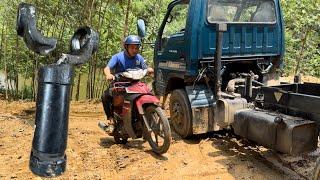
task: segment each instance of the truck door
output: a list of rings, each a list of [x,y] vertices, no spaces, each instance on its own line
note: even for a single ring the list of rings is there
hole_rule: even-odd
[[[189,1],[177,1],[177,3],[172,3],[169,5],[167,13],[164,19],[160,28],[157,40],[155,51],[154,61],[156,73],[156,80],[157,82],[156,87],[157,91],[164,91],[166,82],[174,74],[183,77],[183,73],[185,72],[186,68],[186,44],[185,37],[187,17],[189,5]]]

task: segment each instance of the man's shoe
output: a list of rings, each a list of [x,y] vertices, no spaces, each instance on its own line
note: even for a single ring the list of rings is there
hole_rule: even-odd
[[[109,124],[106,130],[107,133],[112,136],[114,132],[114,128],[115,129],[113,124]]]
[[[107,125],[103,122],[99,121],[98,124],[99,127],[104,131],[106,131]]]
[[[104,131],[111,136],[113,135],[114,131],[114,125],[112,124],[107,125],[103,122],[100,121],[98,124],[99,127]]]

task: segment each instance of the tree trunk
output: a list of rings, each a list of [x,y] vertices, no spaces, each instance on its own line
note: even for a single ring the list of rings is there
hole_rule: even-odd
[[[31,85],[32,95],[32,100],[35,101],[35,71],[33,68],[32,79]]]
[[[131,0],[128,0],[127,3],[127,7],[125,19],[124,30],[123,38],[125,38],[128,34],[128,28],[129,14],[131,6]]]
[[[4,78],[5,84],[5,97],[7,101],[9,98],[8,90],[9,86],[8,81],[8,76],[7,61],[7,41],[5,36],[4,38],[4,36],[6,33],[6,27],[3,25],[3,51],[4,68],[4,72],[5,80]]]
[[[93,76],[92,91],[92,98],[95,98],[94,94],[95,94],[96,79],[96,73],[97,65],[96,67],[97,61],[97,56],[96,53],[94,59],[93,72]]]
[[[101,74],[103,73],[103,68],[99,68],[98,73],[99,80],[98,80],[97,84],[98,84],[95,90],[95,98],[99,98],[101,89],[102,88],[102,84],[105,79],[101,77],[105,77]]]
[[[299,55],[299,58],[297,60],[297,64],[295,70],[295,75],[301,74],[300,73],[300,65],[303,60],[304,53],[305,49],[305,46],[307,41],[308,35],[310,31],[310,27],[307,27],[305,35],[303,39],[302,38],[302,43]]]
[[[94,60],[93,73],[94,71],[93,80],[92,95],[95,99],[97,96],[97,91],[98,93],[96,86],[97,88],[97,80],[96,82],[97,72],[98,57],[98,53],[100,52],[97,52],[94,57]],[[97,31],[100,32],[100,29],[102,25],[101,19],[105,19],[105,11],[102,15],[102,4],[103,0],[101,0],[100,3],[99,12],[98,10],[99,19],[98,24]],[[98,74],[99,76],[99,71]]]
[[[7,69],[6,58],[4,58],[4,71],[5,81],[5,97],[7,101],[9,97],[8,94],[8,90],[9,86],[8,82]],[[6,53],[4,53],[4,57],[6,56]]]
[[[93,0],[91,1],[90,12],[89,16],[90,18],[90,25],[92,25],[92,20],[94,16],[92,16],[92,12],[94,9],[95,0]]]
[[[93,82],[92,84],[93,70],[92,63],[93,62],[89,61],[89,65],[88,69],[89,69],[88,75],[87,86],[87,94],[86,92],[87,99],[91,99],[92,97],[92,90]],[[92,13],[94,2],[94,0],[89,0],[86,2],[85,11],[86,12],[87,12],[84,16],[86,20],[87,24],[91,25],[92,21]]]
[[[1,35],[1,44],[0,48],[1,47],[0,49],[0,59],[3,60],[4,64],[4,68],[6,72],[6,68],[5,61],[6,63],[5,57],[6,59],[5,54],[5,48],[4,50],[5,38],[4,34],[5,32],[5,26],[3,22],[2,26]],[[7,91],[5,91],[5,96],[7,100]],[[3,86],[4,88],[6,87],[4,86]],[[1,56],[2,55],[3,53],[3,56]]]
[[[26,89],[26,85],[27,75],[27,67],[25,70],[24,76],[23,87],[22,96],[21,94],[23,100],[25,97],[25,93],[24,95],[25,91],[24,89]]]
[[[33,101],[36,101],[37,94],[38,78],[38,59],[35,54],[36,53],[33,53],[34,61],[34,67],[32,80],[33,92]]]
[[[66,21],[63,21],[62,29],[61,29],[59,37],[59,42],[62,42],[62,40],[65,30],[66,32],[65,28],[66,24]]]
[[[78,79],[76,93],[76,98],[75,96],[76,101],[79,101],[80,91],[81,77],[81,71],[79,71]]]
[[[92,67],[91,69],[91,64],[89,61],[89,69],[87,83],[87,91],[86,95],[87,93],[86,98],[89,99],[90,99],[91,91],[91,71]]]
[[[15,98],[18,99],[19,89],[19,73],[16,68],[14,68],[15,82]],[[16,53],[14,61],[17,62],[14,64],[20,64],[19,51],[19,40],[18,38],[20,37],[16,36],[16,50],[15,55]]]

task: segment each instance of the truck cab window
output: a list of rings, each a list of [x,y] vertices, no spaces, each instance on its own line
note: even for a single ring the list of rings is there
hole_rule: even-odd
[[[275,23],[276,19],[275,6],[273,0],[241,0],[237,1],[231,0],[209,0],[207,8],[207,19],[209,23],[222,22],[230,22],[228,23],[237,22],[244,22],[249,23],[247,22],[258,23]]]
[[[185,28],[187,19],[188,11],[189,4],[177,4],[172,10],[167,20],[166,19],[167,22],[164,29],[162,36],[162,45],[161,49],[163,50],[166,46],[166,43],[171,36],[176,35],[184,35]]]

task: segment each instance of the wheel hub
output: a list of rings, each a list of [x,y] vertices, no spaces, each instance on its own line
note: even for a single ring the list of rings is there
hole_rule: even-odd
[[[174,103],[173,108],[173,117],[174,121],[178,124],[177,125],[181,126],[182,124],[182,119],[183,115],[182,112],[182,108],[180,104],[178,103]]]

